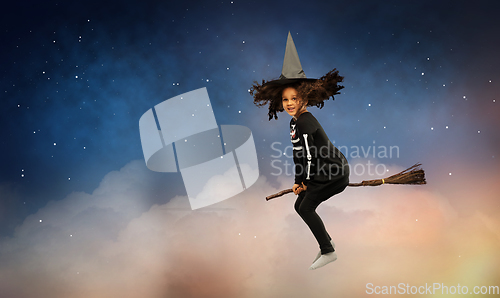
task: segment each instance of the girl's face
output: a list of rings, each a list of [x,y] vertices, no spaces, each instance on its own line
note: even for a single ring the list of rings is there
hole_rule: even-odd
[[[302,100],[302,99],[298,97],[298,93],[296,89],[292,87],[287,87],[289,88],[284,89],[282,93],[282,104],[284,109],[289,115],[293,117],[297,117],[306,110]]]

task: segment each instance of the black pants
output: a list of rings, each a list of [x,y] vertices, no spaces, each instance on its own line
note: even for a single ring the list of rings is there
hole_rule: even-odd
[[[331,243],[331,238],[326,229],[323,222],[319,216],[315,211],[317,207],[321,202],[314,201],[307,197],[307,191],[303,191],[299,194],[295,204],[295,209],[304,221],[309,227],[317,241],[320,247],[321,254],[324,254],[335,251]]]
[[[320,247],[321,254],[329,253],[335,251],[331,243],[331,238],[326,229],[323,222],[319,216],[316,212],[316,209],[320,203],[332,196],[324,198],[311,197],[311,194],[308,195],[308,190],[303,191],[299,194],[294,206],[296,211],[301,217],[304,221],[309,227],[317,241]],[[344,190],[346,186],[342,186],[335,190],[334,194],[340,193]]]

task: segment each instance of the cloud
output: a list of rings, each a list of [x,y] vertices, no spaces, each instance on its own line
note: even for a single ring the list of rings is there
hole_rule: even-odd
[[[472,266],[485,275],[484,283],[498,278],[498,221],[487,214],[476,212],[473,216],[462,217],[449,202],[448,198],[426,187],[394,186],[351,188],[320,205],[318,211],[337,245],[339,259],[333,264],[315,271],[307,270],[318,250],[317,243],[308,228],[293,209],[294,195],[289,195],[267,202],[264,197],[290,186],[289,178],[278,178],[278,187],[271,186],[263,176],[248,190],[232,198],[206,208],[191,211],[187,197],[177,196],[165,204],[149,206],[143,202],[151,195],[151,186],[143,178],[147,170],[142,161],[132,161],[119,171],[109,173],[92,194],[74,193],[62,200],[51,203],[25,219],[13,236],[0,242],[0,292],[11,297],[281,297],[329,296],[356,297],[363,295],[366,283],[383,284],[439,282],[462,283],[475,282],[468,269]],[[488,263],[478,259],[479,254],[489,256]]]

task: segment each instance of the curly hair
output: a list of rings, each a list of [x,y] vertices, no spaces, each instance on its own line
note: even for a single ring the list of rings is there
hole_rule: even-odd
[[[334,101],[334,95],[340,94],[340,90],[345,87],[337,84],[343,81],[344,77],[339,75],[337,70],[333,69],[319,79],[315,80],[297,80],[297,82],[286,84],[268,84],[274,80],[268,81],[262,80],[262,85],[255,81],[250,90],[250,94],[254,97],[254,104],[260,107],[269,104],[269,110],[268,115],[270,120],[273,118],[278,119],[277,113],[284,111],[282,104],[282,91],[288,87],[292,87],[296,89],[299,96],[302,100],[307,101],[307,106],[316,106],[321,109],[324,105],[324,101],[329,99],[331,97]]]

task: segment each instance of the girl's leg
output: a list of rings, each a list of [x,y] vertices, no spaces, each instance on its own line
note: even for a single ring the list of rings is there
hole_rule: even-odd
[[[317,207],[321,202],[316,202],[307,196],[307,191],[302,191],[299,195],[295,204],[295,209],[297,212],[306,223],[309,227],[316,239],[319,245],[321,250],[321,254],[329,253],[334,251],[334,249],[331,242],[331,238],[327,232],[325,227],[320,217],[315,211]]]
[[[294,207],[297,213],[302,217],[301,213],[299,211],[300,206],[303,200],[306,193],[305,191],[304,191],[299,194],[295,203]],[[329,241],[333,240],[332,239],[328,233],[327,233]],[[305,221],[304,218],[303,220]]]

